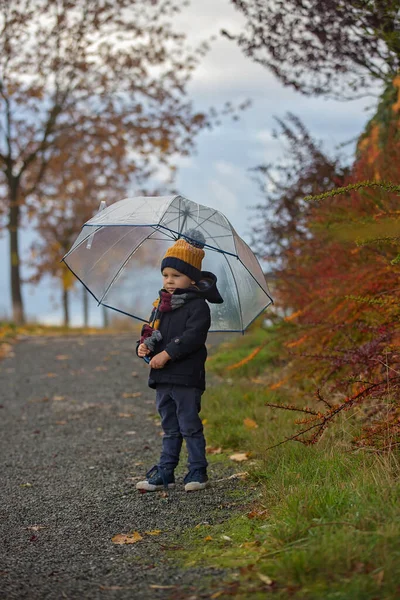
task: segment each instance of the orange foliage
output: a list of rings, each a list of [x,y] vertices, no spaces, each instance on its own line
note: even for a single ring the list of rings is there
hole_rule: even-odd
[[[261,345],[254,350],[246,357],[240,361],[232,365],[228,366],[226,370],[232,370],[238,368],[251,361],[261,350],[264,346],[265,345]]]
[[[400,443],[400,424],[394,415],[400,413],[400,361],[398,324],[400,316],[398,293],[400,286],[400,264],[396,262],[400,251],[399,218],[399,192],[383,183],[400,181],[400,76],[395,81],[395,89],[387,92],[359,145],[349,184],[364,181],[382,182],[379,187],[366,187],[323,198],[317,203],[311,203],[307,216],[307,226],[312,235],[303,240],[294,239],[283,253],[283,265],[276,295],[276,304],[293,309],[289,330],[291,338],[284,345],[292,356],[289,379],[307,387],[307,380],[318,381],[317,401],[325,404],[326,411],[298,421],[304,430],[290,438],[308,444],[315,443],[337,415],[357,403],[365,406],[363,434],[354,441],[358,445],[375,445],[382,449]],[[379,409],[370,414],[368,406],[383,406],[388,398],[387,410]],[[336,405],[329,401],[334,395],[343,399]],[[386,418],[389,428],[380,427]],[[279,406],[291,410],[303,410],[298,408]]]

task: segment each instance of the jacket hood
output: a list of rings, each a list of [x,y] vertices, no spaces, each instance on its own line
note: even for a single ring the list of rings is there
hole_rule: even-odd
[[[201,279],[197,282],[196,286],[190,286],[189,288],[183,289],[179,288],[175,290],[176,295],[186,293],[191,296],[196,297],[201,297],[211,303],[222,304],[224,301],[219,292],[217,286],[217,277],[213,273],[206,271],[201,271]]]

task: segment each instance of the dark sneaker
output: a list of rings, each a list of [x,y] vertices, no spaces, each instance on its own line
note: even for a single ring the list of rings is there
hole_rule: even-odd
[[[207,472],[205,468],[198,468],[196,469],[191,469],[185,477],[184,479],[185,487],[185,492],[195,491],[204,489],[209,486],[208,478],[207,476]]]
[[[163,468],[155,464],[146,474],[146,479],[137,483],[136,485],[136,489],[146,491],[155,491],[165,489],[171,489],[175,487],[174,471],[170,469]]]

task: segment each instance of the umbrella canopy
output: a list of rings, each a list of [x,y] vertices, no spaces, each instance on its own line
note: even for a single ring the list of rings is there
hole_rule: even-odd
[[[250,324],[272,301],[260,264],[248,245],[243,241],[225,216],[215,209],[199,204],[178,195],[174,196],[125,198],[102,210],[83,225],[81,232],[70,250],[62,259],[68,267],[100,304],[143,321],[148,322],[152,305],[162,284],[160,268],[162,258],[169,247],[189,229],[198,229],[206,240],[204,247],[205,253],[201,270],[213,272],[217,277],[219,290],[225,303],[211,305],[211,331],[232,331],[243,332]]]

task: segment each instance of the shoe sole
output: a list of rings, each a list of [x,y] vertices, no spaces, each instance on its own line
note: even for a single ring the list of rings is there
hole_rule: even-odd
[[[153,492],[154,491],[164,490],[164,486],[162,485],[154,485],[150,484],[146,481],[141,481],[136,484],[136,489],[141,490]],[[170,483],[169,485],[168,483],[168,489],[172,489],[176,487],[174,483]]]
[[[186,492],[197,491],[202,490],[210,486],[210,484],[208,481],[203,483],[197,482],[192,482],[185,484],[185,490]]]

